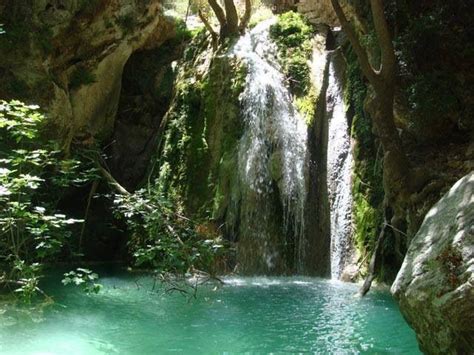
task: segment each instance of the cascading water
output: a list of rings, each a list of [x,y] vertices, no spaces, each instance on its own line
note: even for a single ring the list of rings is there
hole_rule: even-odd
[[[328,85],[326,96],[326,106],[328,122],[328,141],[327,164],[329,197],[330,213],[331,235],[331,277],[334,279],[339,279],[351,250],[350,240],[351,230],[351,215],[352,205],[351,182],[352,160],[350,132],[343,102],[343,91],[341,85],[342,80],[337,65],[338,52],[333,52],[328,57],[329,62]]]
[[[279,214],[274,212],[275,194],[278,194],[282,209],[278,223],[283,224],[283,234],[290,230],[293,235],[295,265],[297,270],[304,250],[304,209],[307,190],[306,181],[307,161],[306,157],[307,127],[304,121],[293,106],[292,99],[276,59],[277,47],[270,39],[269,30],[275,20],[268,20],[261,23],[239,40],[234,49],[234,53],[245,62],[248,70],[245,89],[241,95],[244,119],[246,127],[238,148],[239,174],[243,191],[242,204],[243,221],[254,219],[252,230],[247,229],[246,233],[254,234],[243,238],[254,238],[258,239],[251,244],[252,252],[263,257],[269,269],[273,269],[275,260],[278,256],[278,249],[268,244],[275,240],[275,228],[270,225],[276,221],[268,221]],[[281,239],[275,243],[287,243]]]

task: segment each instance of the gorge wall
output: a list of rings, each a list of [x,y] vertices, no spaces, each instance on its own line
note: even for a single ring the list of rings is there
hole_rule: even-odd
[[[383,221],[383,153],[371,123],[374,94],[360,70],[357,59],[344,35],[333,28],[338,25],[329,0],[281,1],[281,12],[291,7],[307,17],[313,27],[293,12],[260,24],[239,38],[228,41],[214,52],[205,30],[188,31],[182,22],[165,16],[159,0],[118,0],[96,1],[30,0],[22,2],[9,0],[0,3],[0,20],[6,32],[0,36],[0,97],[40,104],[49,116],[47,135],[58,140],[67,156],[71,145],[97,149],[108,156],[105,162],[115,178],[130,191],[145,186],[170,200],[176,212],[192,217],[208,235],[223,235],[235,250],[224,271],[235,270],[243,274],[304,274],[356,281],[372,255]],[[385,9],[389,24],[394,30],[394,44],[400,66],[395,98],[396,125],[418,184],[410,199],[410,207],[401,229],[389,228],[381,250],[377,279],[391,283],[404,263],[393,290],[426,351],[435,353],[437,348],[471,350],[472,320],[461,317],[472,312],[472,230],[467,225],[472,221],[472,174],[459,183],[434,208],[430,209],[454,183],[474,169],[474,130],[471,64],[466,60],[473,52],[471,19],[466,1],[400,2],[398,7]],[[86,257],[101,259],[98,249],[113,249],[116,231],[110,205],[93,203]],[[374,64],[379,60],[379,51],[367,2],[352,2],[344,8],[362,38]],[[85,191],[73,191],[66,198],[83,213]],[[433,328],[441,340],[432,338]],[[446,313],[449,319],[441,328]]]
[[[212,55],[204,33],[192,38],[175,21],[165,17],[158,1],[65,2],[53,1],[8,2],[2,5],[1,14],[6,33],[0,37],[0,71],[5,79],[0,85],[0,94],[5,98],[19,98],[41,104],[50,116],[51,135],[60,137],[66,151],[72,142],[87,147],[97,143],[106,149],[112,174],[131,191],[152,175],[158,179],[158,188],[176,201],[179,208],[192,215],[212,220],[213,227],[234,242],[242,239],[241,230],[253,230],[252,223],[260,226],[258,219],[250,216],[260,209],[256,196],[243,197],[238,143],[245,134],[242,94],[248,75],[248,63],[224,51]],[[266,186],[271,186],[272,210],[267,212],[276,225],[266,227],[266,233],[272,236],[273,251],[262,252],[244,259],[261,260],[249,268],[263,272],[330,275],[331,232],[338,228],[331,209],[337,199],[329,180],[333,176],[326,153],[334,148],[330,140],[331,82],[331,58],[338,58],[340,88],[336,98],[345,113],[353,158],[353,177],[345,182],[352,185],[352,212],[343,224],[360,253],[360,262],[373,250],[381,220],[382,192],[380,147],[372,132],[368,110],[372,98],[352,52],[343,36],[328,31],[327,25],[337,25],[329,1],[287,2],[310,19],[316,29],[313,41],[313,89],[297,99],[287,111],[297,109],[306,122],[306,133],[304,179],[284,177],[301,168],[288,168],[281,153],[286,138],[265,141]],[[396,108],[397,124],[412,161],[426,182],[425,187],[415,194],[412,218],[406,230],[408,238],[391,235],[384,246],[382,269],[378,272],[381,280],[392,281],[403,259],[408,244],[427,210],[454,181],[472,168],[470,98],[458,91],[446,90],[438,95],[448,103],[431,122],[430,104],[421,100],[423,87],[432,87],[433,80],[445,86],[438,59],[429,68],[419,59],[421,49],[409,47],[414,24],[400,19],[409,12],[428,19],[432,7],[423,8],[413,5],[392,16],[392,21],[400,26],[403,34],[397,43],[406,62],[419,68],[418,75],[404,67],[403,83],[409,90],[398,90]],[[351,18],[362,19],[355,25],[368,39],[373,33],[367,6],[355,5],[345,8]],[[285,73],[288,90],[299,90],[297,81],[284,70],[304,67],[310,58],[287,55],[296,62],[273,64]],[[459,69],[451,75],[464,88],[470,76],[457,51],[445,51]],[[442,40],[455,38],[448,18],[441,25]],[[264,253],[280,255],[270,268],[265,261]],[[242,211],[242,199],[254,202],[253,211]],[[300,187],[288,187],[289,180],[296,180]],[[34,35],[25,30],[25,25],[35,29]],[[353,261],[353,252],[347,251],[347,257]],[[338,54],[327,54],[338,46]],[[306,191],[304,200],[298,190]],[[260,249],[249,244],[248,250]],[[274,124],[265,129],[272,132]]]
[[[333,261],[334,277],[339,278],[345,267],[355,261],[351,238],[351,172],[350,135],[351,115],[346,109],[344,99],[346,68],[340,52],[328,47],[327,39],[335,40],[324,25],[319,30],[303,35],[310,27],[298,16],[290,14],[280,25],[275,19],[262,22],[232,45],[212,55],[202,32],[193,39],[178,66],[175,95],[166,118],[167,123],[155,171],[157,188],[174,201],[178,208],[194,218],[211,221],[236,247],[235,263],[242,274],[301,274],[327,276],[331,275],[331,254]],[[302,68],[308,67],[307,61],[312,61],[312,75],[298,102],[291,90],[302,89],[287,84],[281,52],[299,49],[299,44],[292,43],[288,48],[272,39],[272,31],[287,30],[286,25],[290,26],[292,31],[301,31],[302,46],[308,48],[299,62]],[[328,160],[328,143],[332,145],[333,157]],[[344,202],[339,197],[341,188],[347,192]],[[331,235],[339,239],[331,244]],[[342,147],[336,146],[336,141],[342,141]],[[344,176],[338,175],[341,170],[346,171]]]
[[[66,149],[74,139],[86,141],[91,137],[105,138],[112,133],[115,120],[121,88],[123,68],[132,53],[139,49],[158,47],[165,40],[173,36],[173,22],[165,18],[158,0],[143,1],[125,0],[103,1],[43,1],[7,1],[2,5],[1,18],[6,34],[0,37],[0,72],[3,78],[0,88],[0,94],[4,99],[13,98],[34,101],[48,111],[51,127],[62,139]]]

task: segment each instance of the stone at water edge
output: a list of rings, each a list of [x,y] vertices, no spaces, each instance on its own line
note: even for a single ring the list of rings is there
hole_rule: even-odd
[[[456,183],[444,197],[428,212],[420,229],[412,241],[401,269],[391,289],[392,293],[399,302],[401,312],[416,332],[421,349],[428,354],[474,354],[474,190],[474,171]]]

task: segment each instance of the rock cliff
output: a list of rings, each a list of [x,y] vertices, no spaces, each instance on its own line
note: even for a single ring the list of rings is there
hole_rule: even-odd
[[[398,301],[402,312],[416,332],[422,351],[432,354],[465,354],[474,352],[474,200],[474,173],[470,173],[456,183],[444,197],[428,212],[420,229],[412,241],[402,267],[391,290]]]
[[[0,22],[4,24],[5,33],[0,39],[0,73],[4,79],[0,85],[0,95],[4,98],[19,98],[41,104],[43,108],[48,111],[55,136],[59,135],[67,148],[74,137],[82,139],[92,136],[106,136],[111,134],[117,110],[121,86],[123,68],[132,53],[140,49],[157,47],[174,33],[173,22],[163,17],[160,0],[119,0],[97,1],[33,0],[22,2],[8,0],[0,10]]]

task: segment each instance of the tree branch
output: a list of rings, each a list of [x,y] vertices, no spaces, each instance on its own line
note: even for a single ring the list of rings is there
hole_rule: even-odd
[[[338,0],[331,0],[332,5],[335,12],[344,31],[348,37],[351,44],[355,52],[362,70],[364,74],[372,85],[379,85],[379,80],[377,71],[371,66],[366,50],[362,46],[354,29],[350,22],[347,19],[342,8],[341,7]]]
[[[245,11],[240,21],[239,29],[242,33],[246,28],[250,20],[252,12],[252,7],[251,0],[245,0]]]
[[[224,0],[224,4],[225,8],[227,23],[229,34],[233,34],[237,32],[238,32],[239,24],[239,20],[237,10],[234,3],[234,0]]]
[[[99,170],[103,176],[112,187],[120,194],[125,196],[129,196],[132,194],[122,186],[98,161],[95,161]],[[178,218],[189,222],[195,224],[196,222],[178,213],[168,209],[169,213],[173,214],[174,216]],[[153,212],[157,207],[148,204],[144,204],[144,208],[149,212]]]
[[[218,49],[217,48],[218,40],[218,36],[210,24],[208,20],[202,12],[200,9],[198,12],[198,16],[203,23],[205,27],[210,34],[212,39],[212,45],[214,50]]]
[[[221,27],[226,26],[227,21],[226,16],[223,9],[222,8],[217,2],[216,0],[208,0],[208,2],[216,16],[221,26]]]
[[[128,196],[130,195],[130,192],[125,189],[105,168],[103,168],[101,164],[97,162],[97,166],[99,170],[103,176],[112,187],[119,193],[123,195]]]
[[[376,276],[376,271],[377,263],[382,251],[382,249],[386,234],[386,227],[388,226],[386,218],[384,222],[376,243],[369,265],[369,270],[363,285],[362,286],[359,291],[359,296],[365,296],[369,291],[371,287],[372,283]]]
[[[25,286],[27,283],[23,281],[19,280],[10,280],[3,277],[1,277],[0,280],[0,285],[3,284],[7,285],[8,284],[14,285],[17,286]],[[46,299],[49,301],[52,301],[52,298],[48,295],[41,289],[37,286],[35,286],[34,289],[34,291],[39,293],[40,294]]]
[[[83,249],[82,248],[82,244],[83,238],[85,231],[86,226],[89,213],[92,200],[93,197],[97,189],[99,184],[99,180],[95,180],[92,184],[91,188],[87,201],[87,203],[85,211],[84,221],[82,225],[81,231],[79,239],[79,250]]]
[[[393,80],[396,66],[396,58],[391,36],[385,16],[384,11],[383,0],[371,0],[371,6],[373,21],[379,44],[381,51],[381,62],[380,74],[383,76],[384,80]]]

